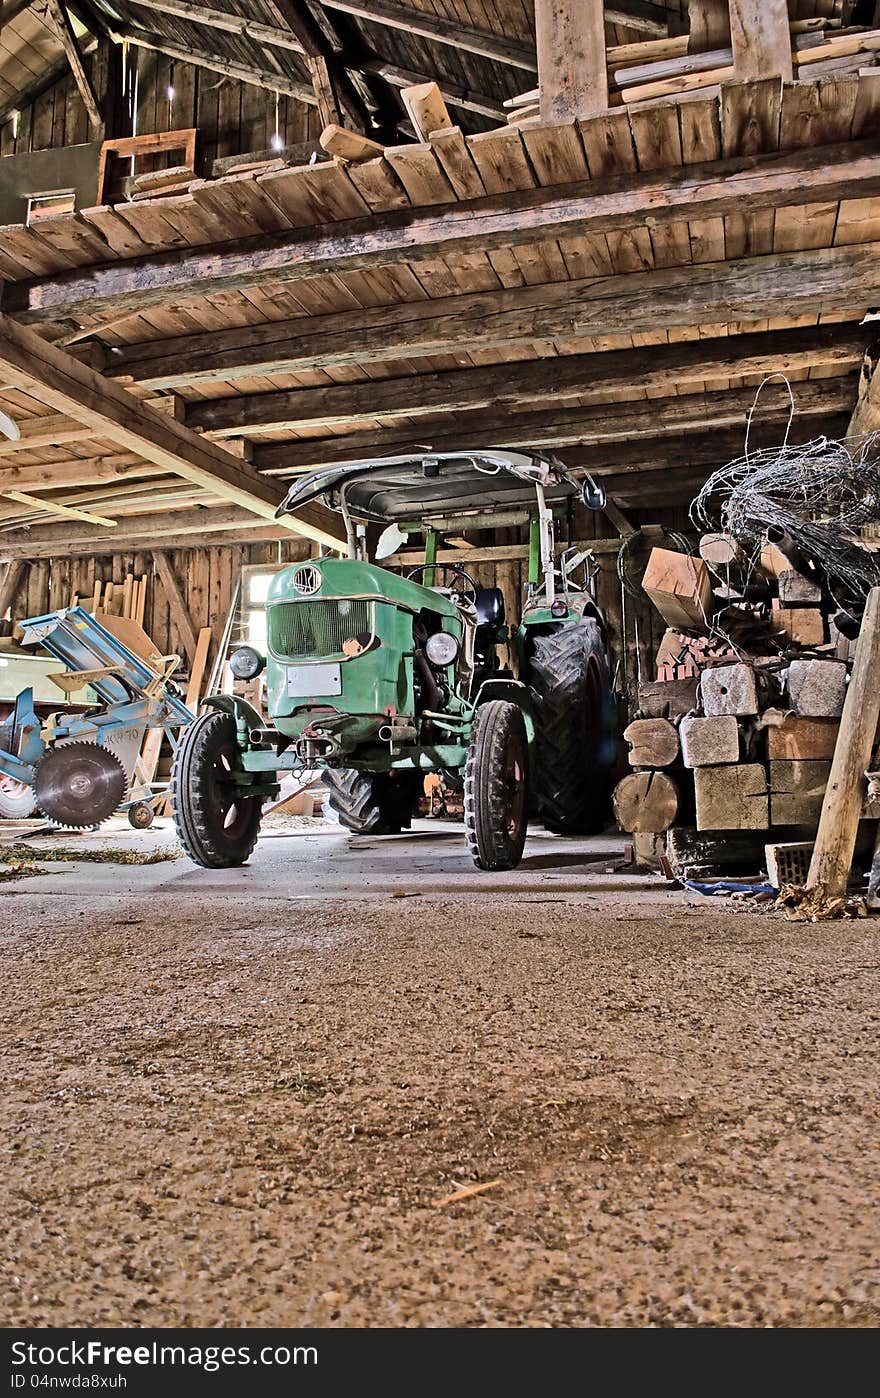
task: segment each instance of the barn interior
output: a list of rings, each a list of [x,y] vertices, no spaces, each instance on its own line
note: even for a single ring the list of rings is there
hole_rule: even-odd
[[[874,433],[880,430],[880,6],[869,0],[2,0],[0,20],[0,874],[4,904],[6,1326],[874,1326],[876,1222],[865,1207],[875,1150],[867,1093],[878,889],[875,662],[880,662]],[[280,768],[253,855],[228,867],[201,867],[171,787],[180,728],[171,710],[229,692],[253,707],[252,731],[272,729],[271,676],[231,662],[241,646],[265,653],[273,588],[348,555],[355,532],[337,493],[295,487],[346,463],[416,462],[415,486],[385,471],[354,492],[367,514],[354,542],[404,589],[411,569],[464,571],[476,603],[492,594],[504,678],[527,688],[534,654],[512,638],[544,582],[529,482],[495,482],[499,454],[556,471],[549,509],[564,600],[576,565],[601,634],[615,756],[605,762],[608,800],[592,828],[532,820],[521,859],[494,866],[468,825],[466,782],[427,779],[402,833],[340,825],[316,752],[306,774]],[[102,704],[171,704],[136,734],[124,781],[98,822],[64,770],[65,713],[82,716],[87,683]],[[802,492],[811,522],[847,529],[837,573],[754,509],[742,539],[712,501],[734,500],[745,519],[764,466],[775,511]],[[595,752],[587,749],[567,780],[587,790]],[[37,689],[28,656],[55,657]]]

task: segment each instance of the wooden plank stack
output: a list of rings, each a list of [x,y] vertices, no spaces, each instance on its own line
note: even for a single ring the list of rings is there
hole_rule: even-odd
[[[658,650],[657,679],[640,686],[638,713],[625,732],[632,772],[620,781],[613,796],[619,827],[635,836],[667,836],[667,849],[674,871],[727,871],[736,858],[757,872],[764,861],[764,845],[814,836],[822,812],[850,676],[850,644],[833,625],[837,607],[813,568],[766,541],[759,560],[748,558],[735,539],[708,534],[695,557],[654,549],[645,572],[646,591],[670,626]]]

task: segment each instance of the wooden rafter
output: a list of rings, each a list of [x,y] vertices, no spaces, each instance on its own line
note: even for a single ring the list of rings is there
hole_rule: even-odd
[[[181,538],[186,537],[208,541],[213,534],[234,532],[248,540],[267,525],[267,521],[240,509],[217,507],[196,507],[152,514],[129,515],[112,533],[111,550],[152,551],[159,543],[177,549]],[[111,536],[106,529],[96,529],[85,525],[59,524],[14,531],[0,532],[0,559],[52,557],[60,553],[95,551],[97,547],[105,550]],[[290,539],[297,537],[280,521],[271,523],[273,537]]]
[[[83,55],[69,13],[60,0],[47,0],[48,13],[62,45],[70,68],[94,132],[99,131],[104,124],[98,98],[83,60]]]
[[[131,452],[262,518],[273,519],[281,497],[277,487],[257,475],[250,465],[202,438],[169,415],[160,412],[64,352],[48,344],[34,332],[0,315],[0,374],[7,385],[28,392],[54,411],[66,414],[101,439],[114,442],[121,450]],[[298,517],[284,517],[283,525],[338,550],[342,548],[337,519],[322,507],[309,506]]]
[[[445,20],[439,16],[392,0],[323,0],[325,7],[344,12],[364,20],[410,33],[514,66],[536,70],[534,50],[529,53],[525,46],[506,41],[493,33],[483,33],[456,21]],[[649,3],[644,0],[611,0],[605,6],[605,18],[610,23],[619,23],[653,36],[664,36],[668,30],[668,13],[662,6]]]
[[[324,0],[325,7],[362,19],[518,68],[533,72],[538,71],[534,47],[507,39],[500,35],[475,29],[467,25],[387,0]]]
[[[418,258],[526,245],[546,238],[571,237],[643,227],[648,209],[654,226],[693,218],[704,219],[801,204],[808,186],[811,202],[861,198],[880,194],[880,154],[874,141],[860,141],[841,147],[819,148],[793,154],[741,158],[626,177],[612,177],[567,186],[564,191],[540,189],[509,195],[495,195],[438,208],[418,208],[210,246],[170,251],[7,285],[2,307],[28,321],[86,316],[109,317],[218,292],[392,265]]]
[[[111,358],[109,370],[156,388],[324,368],[509,346],[539,340],[652,331],[659,325],[675,326],[761,320],[772,303],[791,316],[876,303],[880,297],[880,245],[867,244],[756,257],[467,294],[386,307],[341,311],[314,317],[198,334],[134,346]]]
[[[127,480],[142,480],[163,475],[162,468],[129,455],[98,458],[73,458],[64,461],[33,465],[0,465],[0,492],[7,489],[32,490],[61,490],[108,483],[114,484]]]
[[[272,70],[263,70],[231,60],[221,58],[211,53],[188,46],[182,47],[160,36],[131,25],[115,31],[113,37],[118,40],[127,39],[132,45],[151,51],[161,53],[178,61],[206,69],[232,78],[238,81],[282,94],[311,105],[317,103],[312,86]]]
[[[845,324],[723,337],[712,340],[541,359],[519,364],[515,375],[505,363],[435,373],[195,401],[187,407],[185,420],[197,429],[221,435],[252,435],[274,430],[318,429],[395,416],[416,417],[486,408],[515,411],[527,404],[574,401],[583,405],[614,392],[645,389],[670,392],[682,386],[716,379],[797,371],[820,365],[845,372],[859,363],[865,346],[865,332]]]

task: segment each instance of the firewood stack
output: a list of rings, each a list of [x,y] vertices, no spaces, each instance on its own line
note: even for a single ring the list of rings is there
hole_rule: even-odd
[[[731,866],[761,869],[765,844],[813,838],[820,816],[848,681],[850,644],[834,623],[841,613],[814,569],[790,550],[765,541],[759,561],[750,559],[732,536],[704,535],[697,557],[654,548],[642,585],[669,626],[657,653],[657,680],[640,685],[638,714],[625,731],[632,772],[619,782],[613,798],[619,828],[635,836],[639,858],[665,855],[677,874],[730,872]]]

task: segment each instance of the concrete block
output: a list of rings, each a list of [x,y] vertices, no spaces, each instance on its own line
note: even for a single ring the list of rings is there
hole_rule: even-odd
[[[704,717],[689,715],[681,721],[679,733],[684,764],[687,769],[738,763],[739,757],[739,726],[736,718],[731,715]]]
[[[767,829],[769,822],[769,806],[766,774],[761,764],[750,763],[734,766],[705,767],[694,770],[697,830]]]
[[[785,607],[807,606],[815,606],[822,602],[822,586],[813,579],[791,568],[780,573],[777,577],[779,601]]]
[[[705,670],[700,679],[700,691],[704,713],[708,716],[730,715],[747,717],[756,715],[759,711],[758,687],[754,670],[751,666],[741,663],[720,666]]]
[[[787,705],[797,714],[808,717],[839,718],[842,712],[846,689],[846,665],[840,661],[811,659],[793,661],[788,668],[786,682]]]

